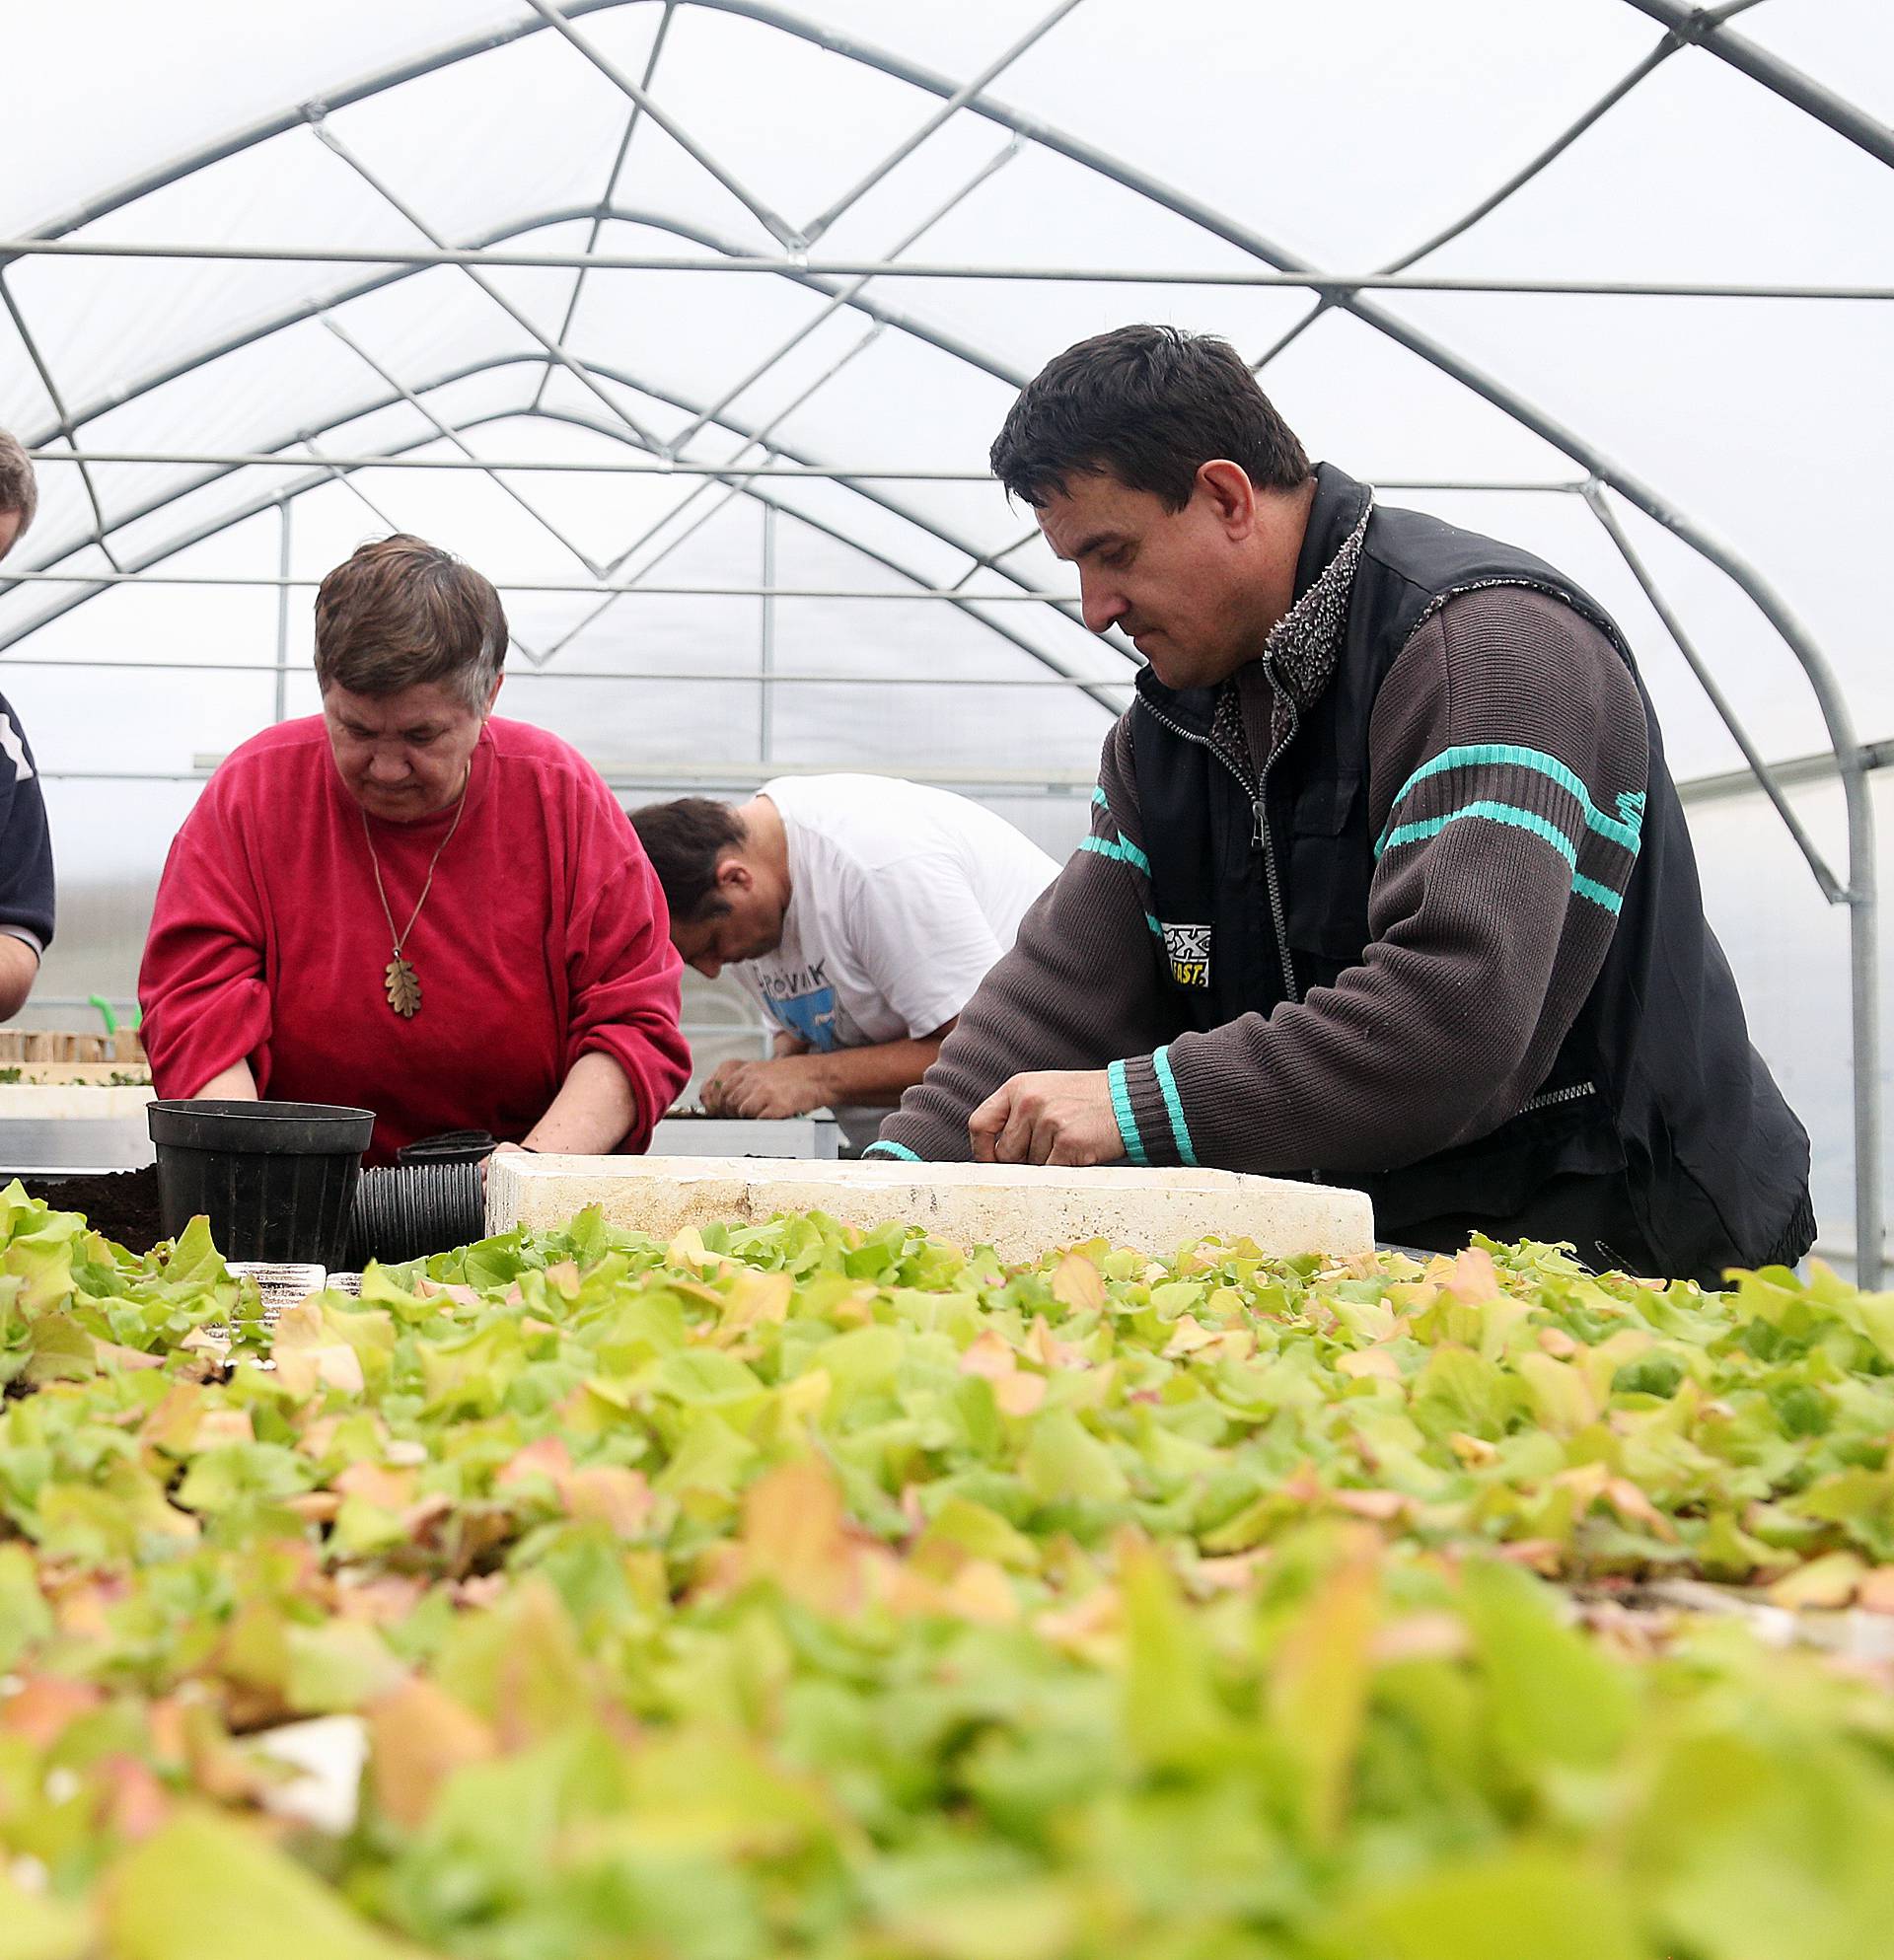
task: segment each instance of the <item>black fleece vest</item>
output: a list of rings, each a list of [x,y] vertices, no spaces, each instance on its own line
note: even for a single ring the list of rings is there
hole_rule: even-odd
[[[1584,1258],[1715,1284],[1725,1267],[1798,1258],[1813,1237],[1807,1137],[1749,1041],[1735,981],[1704,915],[1694,854],[1649,699],[1639,678],[1650,745],[1641,845],[1605,964],[1546,1081],[1521,1112],[1484,1137],[1348,1182],[1367,1186],[1384,1239],[1451,1247],[1474,1227],[1507,1238],[1575,1239]],[[1374,854],[1368,800],[1369,723],[1378,690],[1417,627],[1453,595],[1493,584],[1534,587],[1572,607],[1607,635],[1638,679],[1631,652],[1611,618],[1570,580],[1531,554],[1411,511],[1377,507],[1368,522],[1335,672],[1267,771],[1261,801],[1208,745],[1214,693],[1171,690],[1140,674],[1130,732],[1155,917],[1167,930],[1161,966],[1183,1025],[1204,1029],[1307,995],[1363,958]],[[1298,570],[1299,598],[1356,525],[1369,493],[1343,472],[1322,465]],[[1389,1069],[1398,1070],[1404,1030],[1389,1029]]]

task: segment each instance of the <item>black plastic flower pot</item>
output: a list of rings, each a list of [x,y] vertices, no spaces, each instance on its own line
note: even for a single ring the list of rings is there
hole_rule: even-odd
[[[408,1161],[388,1167],[370,1169],[362,1174],[347,1234],[348,1265],[359,1270],[373,1260],[389,1266],[458,1248],[481,1237],[484,1229],[484,1177],[480,1161]]]
[[[157,1100],[149,1105],[149,1132],[156,1147],[161,1224],[166,1235],[176,1237],[198,1212],[207,1216],[215,1243],[227,1259],[339,1265],[363,1157],[372,1137],[375,1116],[367,1109],[295,1102],[194,1100]]]
[[[480,1129],[460,1129],[429,1135],[403,1146],[397,1154],[397,1165],[429,1164],[461,1164],[481,1162],[493,1153],[497,1140],[490,1132]]]

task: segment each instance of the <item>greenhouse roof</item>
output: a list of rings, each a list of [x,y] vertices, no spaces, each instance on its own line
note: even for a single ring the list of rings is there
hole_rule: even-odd
[[[65,829],[67,877],[146,879],[202,766],[263,719],[309,706],[307,591],[364,534],[411,528],[458,547],[501,585],[516,631],[516,709],[567,732],[625,790],[753,783],[780,766],[895,766],[1015,802],[1082,785],[1137,657],[1082,628],[1065,571],[985,474],[985,449],[1017,386],[1068,340],[1133,317],[1227,333],[1311,446],[1383,491],[1533,545],[1598,591],[1639,647],[1680,778],[1793,764],[1723,844],[1700,829],[1707,883],[1780,1073],[1805,1029],[1851,1011],[1842,914],[1853,914],[1857,1171],[1874,1174],[1873,762],[1894,726],[1881,599],[1894,220],[1894,21],[1876,0],[1751,0],[1693,10],[1669,0],[1368,0],[1349,8],[1062,0],[1044,11],[929,0],[779,7],[753,0],[341,0],[293,12],[215,0],[178,16],[122,1],[9,21],[11,168],[0,181],[0,419],[40,453],[43,511],[0,575],[0,643],[50,781],[88,785]],[[1821,1003],[1714,903],[1723,885],[1815,951]],[[1838,752],[1845,782],[1794,789]]]

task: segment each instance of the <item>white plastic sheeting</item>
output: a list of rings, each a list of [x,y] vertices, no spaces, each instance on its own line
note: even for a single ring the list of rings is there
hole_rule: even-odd
[[[1193,281],[1267,270],[1259,248],[1343,275],[1390,266],[1467,216],[1643,62],[1650,70],[1544,170],[1411,271],[1466,278],[1885,286],[1894,176],[1879,158],[1703,46],[1670,47],[1648,10],[1618,0],[1361,0],[1346,10],[1275,0],[1078,0],[966,107],[941,107],[1057,10],[979,0],[567,4],[571,39],[525,0],[338,0],[295,11],[203,0],[184,15],[112,1],[9,18],[0,238],[399,254],[439,245],[570,256],[782,259],[784,237],[842,207],[806,253],[811,262],[1162,272],[1164,283],[190,258],[0,254],[0,421],[50,454],[294,457],[296,469],[183,461],[43,463],[41,519],[0,575],[0,680],[37,746],[56,828],[64,910],[41,996],[128,995],[151,888],[197,770],[278,706],[308,711],[309,585],[363,538],[399,524],[455,546],[502,584],[519,640],[505,706],[568,735],[638,799],[694,764],[738,789],[773,762],[912,767],[963,780],[1054,847],[1082,829],[1081,780],[1123,691],[1129,656],[1020,592],[1070,592],[1070,580],[989,482],[327,468],[323,457],[508,462],[782,464],[977,474],[1017,383],[1077,335],[1138,317],[1223,331],[1258,359],[1316,312],[1307,290]],[[1863,740],[1894,736],[1882,595],[1893,309],[1884,301],[1377,291],[1375,314],[1474,366],[1729,546],[1781,593],[1842,682]],[[1816,1136],[1824,1232],[1852,1238],[1848,931],[1762,797],[1705,805],[1697,827],[1711,907],[1744,981],[1756,1032]],[[1374,481],[1578,483],[1587,472],[1521,421],[1343,307],[1326,307],[1262,371],[1312,450]],[[1640,648],[1680,778],[1737,767],[1740,756],[1605,530],[1569,491],[1385,490],[1548,553],[1599,593]],[[1610,490],[1609,506],[1768,759],[1829,747],[1816,699],[1781,635],[1723,571]],[[1771,0],[1722,10],[1733,32],[1871,118],[1894,113],[1894,23],[1878,0]],[[1812,835],[1843,880],[1850,865],[1837,788],[1795,791]],[[86,574],[119,567],[182,583],[7,582],[20,569]],[[920,129],[926,138],[850,203],[848,195]]]

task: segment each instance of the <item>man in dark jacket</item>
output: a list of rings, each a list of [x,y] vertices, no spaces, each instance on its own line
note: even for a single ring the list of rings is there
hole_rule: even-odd
[[[24,1007],[52,935],[54,919],[54,870],[45,810],[30,747],[12,707],[0,695],[0,1022],[9,1019]],[[0,560],[4,558],[31,523],[36,508],[36,486],[32,461],[16,438],[0,429]]]
[[[1806,1137],[1752,1047],[1727,963],[1706,923],[1691,846],[1650,705],[1621,633],[1579,587],[1527,552],[1375,501],[1370,490],[1304,451],[1227,343],[1163,327],[1133,326],[1068,348],[1024,390],[992,449],[993,470],[1079,575],[1086,624],[1124,629],[1146,660],[1133,705],[1106,740],[1090,834],[976,995],[924,1080],[884,1126],[872,1155],[1074,1164],[1192,1164],[1345,1181],[1371,1192],[1384,1237],[1450,1249],[1473,1232],[1572,1242],[1589,1263],[1715,1283],[1726,1267],[1799,1258],[1813,1238]]]

